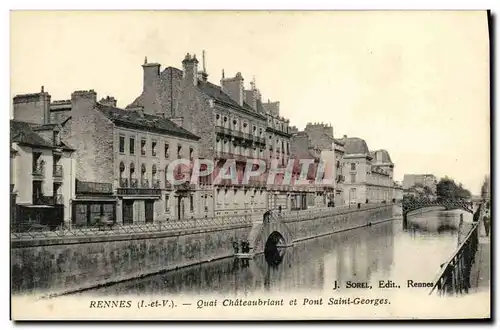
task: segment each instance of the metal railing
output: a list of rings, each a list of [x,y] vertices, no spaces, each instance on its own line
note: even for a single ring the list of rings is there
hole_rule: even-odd
[[[479,241],[479,227],[480,221],[475,220],[468,234],[449,259],[443,264],[434,282],[435,283],[429,294],[432,294],[436,292],[440,295],[448,295],[453,294],[457,295],[465,293],[468,293],[471,287],[470,282],[470,275],[478,247]],[[474,219],[479,218],[482,208],[480,206],[474,215]]]
[[[64,204],[64,202],[63,195],[61,194],[58,194],[54,195],[54,203],[58,205]]]
[[[62,165],[54,165],[53,170],[53,176],[56,177],[62,177],[63,175],[63,169]]]
[[[250,226],[252,222],[251,215],[243,216],[230,216],[207,218],[198,218],[179,220],[158,221],[153,223],[127,224],[118,224],[111,222],[102,223],[98,222],[92,225],[84,225],[80,226],[75,224],[63,224],[52,230],[48,225],[44,225],[29,223],[20,223],[11,225],[11,240],[18,240],[52,238],[111,236],[112,235],[125,235],[145,233],[164,233],[184,231],[203,230],[227,228],[245,226]]]
[[[45,166],[43,164],[39,163],[34,166],[33,165],[32,173],[35,177],[36,176],[44,177],[45,173]]]
[[[302,210],[284,211],[279,215],[282,221],[286,222],[290,222],[320,218],[329,217],[361,210],[365,210],[374,209],[386,206],[390,206],[394,204],[388,203],[375,203],[371,204],[360,204],[359,208],[355,205],[346,205],[331,207],[325,207]]]
[[[119,182],[120,187],[125,188],[129,187],[128,186],[128,179],[126,178],[121,178],[120,177]]]
[[[430,294],[436,292],[441,295],[450,294],[457,294],[468,293],[470,287],[470,274],[478,246],[478,223],[474,223],[468,235],[453,254],[447,262],[443,264],[440,271],[437,276]]]

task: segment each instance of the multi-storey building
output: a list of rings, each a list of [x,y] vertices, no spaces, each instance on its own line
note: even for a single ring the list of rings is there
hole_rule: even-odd
[[[403,189],[408,190],[414,187],[419,187],[428,189],[430,193],[434,195],[436,194],[437,180],[436,176],[432,174],[405,174],[403,180]]]
[[[94,90],[73,92],[69,101],[56,101],[43,107],[52,121],[59,120],[64,124],[63,135],[66,141],[75,148],[76,195],[72,202],[73,225],[91,225],[103,218],[125,224],[151,222],[156,220],[179,219],[204,216],[212,212],[203,192],[191,184],[173,185],[167,176],[170,163],[178,159],[192,160],[198,156],[198,137],[165,118],[136,111],[117,108],[115,98],[109,97],[97,102],[97,96]],[[172,168],[172,172],[181,176],[188,175],[190,171],[190,163],[185,166]]]
[[[69,225],[71,220],[71,204],[75,191],[75,178],[74,149],[60,139],[61,126],[56,124],[44,124],[44,113],[37,110],[48,104],[42,102],[45,96],[43,90],[42,93],[19,95],[14,98],[14,119],[21,108],[31,115],[22,118],[31,122],[11,120],[10,129],[11,155],[10,159],[11,175],[10,179],[11,199],[11,222],[15,228],[26,227],[48,226],[54,228],[63,225]],[[34,103],[42,104],[42,107],[35,107]]]
[[[393,199],[394,191],[394,183],[392,179],[394,166],[387,151],[383,150],[378,150],[371,153],[365,141],[356,137],[348,137],[344,135],[343,141],[345,147],[345,151],[343,163],[343,172],[346,178],[344,184],[344,199],[347,204],[377,202],[389,202]]]
[[[308,159],[311,163],[308,168],[306,179],[310,184],[305,187],[301,185],[294,185],[291,194],[291,209],[304,209],[314,207],[325,207],[329,205],[334,201],[335,187],[335,167],[334,152],[331,148],[322,150],[312,143],[311,138],[308,133],[304,131],[300,131],[292,136],[291,145],[291,154],[297,165],[294,173],[294,178],[298,178],[302,169],[299,165],[299,161]],[[319,176],[318,171],[320,168],[320,163],[323,163],[324,175]],[[321,179],[332,179],[332,182],[328,184],[322,184]]]
[[[159,114],[174,121],[187,130],[200,137],[200,158],[213,160],[217,163],[214,172],[216,176],[228,161],[234,159],[236,164],[237,177],[241,179],[248,159],[262,159],[269,167],[271,159],[282,166],[287,163],[290,152],[290,132],[289,121],[279,115],[279,102],[262,102],[260,92],[252,81],[248,90],[244,88],[244,78],[240,72],[233,77],[226,77],[223,71],[219,86],[209,82],[204,64],[201,71],[198,67],[198,58],[187,54],[182,63],[182,70],[170,66],[160,72],[160,64],[145,62],[143,66],[144,75],[143,92],[126,108],[131,109],[141,109],[148,114]],[[275,186],[277,194],[273,193],[273,197],[265,190],[266,174],[252,179],[249,185],[241,185],[241,181],[224,180],[215,183],[209,176],[202,182],[210,185],[214,182],[212,193],[206,193],[214,202],[215,215],[257,213],[264,212],[279,195],[280,199],[286,199],[287,192],[280,193],[281,186]]]

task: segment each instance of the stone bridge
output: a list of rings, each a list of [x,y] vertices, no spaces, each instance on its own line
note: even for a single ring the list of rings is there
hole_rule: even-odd
[[[249,235],[248,240],[250,247],[254,253],[258,253],[263,252],[266,246],[273,245],[279,247],[285,247],[293,245],[294,239],[291,229],[288,226],[281,218],[272,211],[267,211],[264,215],[262,221],[257,221],[253,223],[251,231]]]
[[[252,253],[260,253],[282,247],[292,246],[297,242],[322,236],[366,226],[370,226],[379,222],[387,221],[394,218],[395,204],[361,204],[356,207],[345,206],[334,208],[317,209],[294,211],[286,211],[281,213],[271,210],[266,212],[262,218],[253,222],[247,241]]]
[[[445,200],[441,201],[419,200],[415,200],[411,199],[403,198],[402,211],[403,218],[406,218],[407,214],[412,211],[424,208],[437,206],[441,206],[446,208],[446,210],[458,209],[462,209],[472,214],[473,212],[473,208],[472,203],[464,201],[458,200]]]

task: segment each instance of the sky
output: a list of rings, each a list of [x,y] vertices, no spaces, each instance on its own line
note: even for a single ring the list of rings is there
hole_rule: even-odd
[[[227,78],[241,71],[247,88],[254,77],[265,101],[280,101],[280,113],[301,130],[309,122],[323,122],[333,125],[335,137],[347,136],[364,138],[370,150],[387,149],[395,165],[395,179],[401,181],[405,173],[432,173],[439,177],[449,176],[460,182],[474,194],[479,193],[483,178],[490,171],[489,48],[487,19],[486,12],[476,11],[405,11],[369,11],[245,12],[87,11],[81,12],[67,11],[23,12],[11,12],[11,95],[39,92],[42,84],[53,100],[68,99],[74,90],[94,89],[100,98],[109,95],[117,98],[119,107],[125,107],[142,92],[142,65],[146,55],[149,61],[179,68],[186,53],[196,54],[199,59],[205,49],[208,80],[219,85],[223,68]]]

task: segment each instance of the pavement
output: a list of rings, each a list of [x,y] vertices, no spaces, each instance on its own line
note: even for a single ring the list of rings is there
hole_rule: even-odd
[[[475,261],[472,267],[470,281],[471,287],[473,291],[479,292],[490,291],[490,279],[491,271],[490,267],[491,263],[491,259],[490,250],[491,252],[490,236],[486,236],[486,232],[484,228],[484,224],[481,218],[479,226],[479,242],[478,249],[476,253]]]

